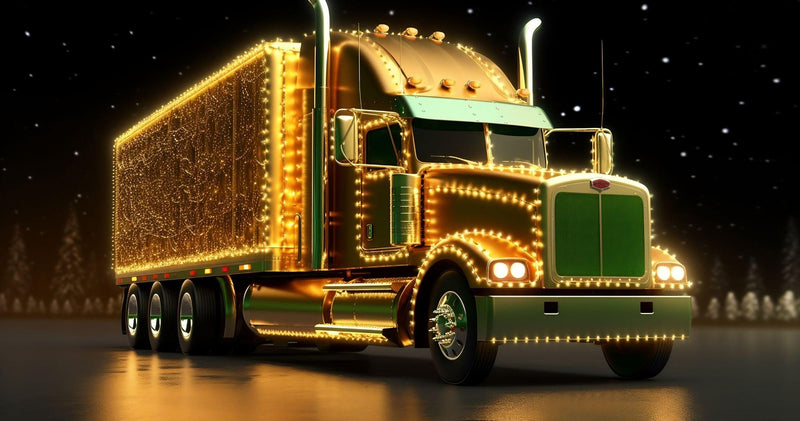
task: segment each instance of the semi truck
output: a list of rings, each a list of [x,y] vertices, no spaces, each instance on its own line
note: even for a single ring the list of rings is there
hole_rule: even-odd
[[[316,347],[325,352],[359,351],[371,346],[428,348],[440,379],[450,384],[475,384],[489,375],[500,346],[567,342],[598,344],[611,370],[622,378],[641,379],[656,376],[667,363],[674,342],[688,338],[691,322],[690,284],[685,267],[673,254],[651,243],[651,195],[643,184],[613,173],[613,137],[607,128],[555,128],[534,99],[533,40],[541,19],[531,19],[521,31],[517,85],[488,57],[461,43],[450,42],[439,29],[427,35],[412,27],[394,31],[383,23],[370,30],[332,31],[326,0],[312,0],[316,29],[299,41],[260,42],[119,136],[113,143],[113,258],[116,284],[122,289],[121,329],[133,348],[191,354],[248,351],[261,344]],[[567,134],[586,143],[584,167],[560,168],[547,151]]]

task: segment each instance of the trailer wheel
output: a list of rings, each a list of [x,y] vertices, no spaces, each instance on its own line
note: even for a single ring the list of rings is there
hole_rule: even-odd
[[[497,344],[477,340],[477,313],[474,297],[463,276],[458,271],[450,270],[443,273],[434,285],[428,310],[429,320],[429,337],[430,350],[436,369],[441,379],[447,383],[463,385],[480,383],[492,369],[497,353]]]
[[[128,289],[126,297],[125,312],[126,335],[130,346],[135,349],[145,349],[149,348],[147,323],[148,325],[148,295],[149,285],[141,284],[132,284]]]
[[[157,281],[152,287],[149,296],[149,342],[151,347],[154,351],[167,352],[175,351],[178,349],[177,294],[176,287],[171,284],[165,284]]]
[[[203,354],[207,353],[220,343],[221,323],[217,290],[210,284],[189,280],[185,280],[181,287],[178,300],[177,335],[180,348],[183,353],[190,354]]]
[[[602,348],[606,361],[613,372],[620,377],[628,379],[646,379],[656,376],[662,371],[669,359],[673,344],[673,340],[658,340],[651,342],[624,342],[620,341],[603,343]]]

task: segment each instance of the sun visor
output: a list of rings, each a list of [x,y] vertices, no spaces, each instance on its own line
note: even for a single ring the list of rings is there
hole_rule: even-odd
[[[403,95],[395,97],[393,109],[404,117],[414,117],[435,120],[488,123],[541,128],[553,128],[543,109],[535,106],[521,105],[499,102],[491,102],[448,98]]]

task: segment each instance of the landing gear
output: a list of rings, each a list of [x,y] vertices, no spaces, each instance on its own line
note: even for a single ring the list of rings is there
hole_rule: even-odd
[[[673,343],[673,340],[657,340],[652,342],[631,342],[625,341],[607,342],[602,344],[603,353],[609,366],[614,373],[623,378],[630,379],[645,379],[653,377],[660,373],[665,366],[670,356]]]
[[[497,353],[497,345],[489,342],[477,341],[477,315],[474,297],[462,275],[458,271],[451,270],[443,273],[434,285],[429,306],[429,338],[430,350],[437,372],[442,380],[451,384],[476,384],[483,380],[492,369]]]

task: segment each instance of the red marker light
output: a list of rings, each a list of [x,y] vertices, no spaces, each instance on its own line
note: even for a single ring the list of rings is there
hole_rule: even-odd
[[[190,276],[195,276],[196,274],[196,270],[190,270],[190,273],[189,271]]]
[[[170,277],[170,274],[169,273],[165,273],[164,276],[165,279]]]
[[[606,190],[611,187],[609,186],[611,185],[609,181],[604,179],[597,178],[595,179],[590,180],[590,187],[595,190],[600,191]]]
[[[222,272],[227,272],[229,271],[229,267],[227,266],[221,268]]]

